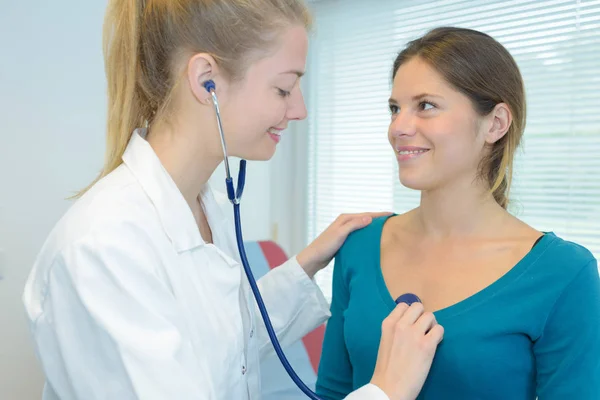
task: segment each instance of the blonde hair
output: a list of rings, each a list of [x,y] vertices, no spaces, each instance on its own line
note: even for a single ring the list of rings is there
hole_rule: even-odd
[[[414,57],[419,57],[438,71],[454,87],[470,98],[476,112],[483,116],[488,115],[500,103],[506,103],[512,114],[512,122],[506,134],[491,146],[490,152],[480,162],[478,176],[488,183],[494,198],[499,205],[506,209],[509,203],[509,195],[513,172],[514,157],[522,138],[526,122],[526,101],[523,80],[517,64],[506,48],[487,34],[466,28],[440,27],[430,31],[423,36],[410,42],[406,48],[399,53],[393,65],[392,78],[394,78],[400,66]]]
[[[178,65],[187,54],[206,53],[212,55],[225,75],[232,80],[242,79],[248,65],[256,58],[267,53],[276,40],[277,34],[288,25],[299,24],[309,29],[311,25],[311,16],[303,0],[110,0],[104,20],[103,43],[106,76],[108,85],[108,104],[106,150],[104,166],[100,174],[93,183],[76,196],[80,196],[99,180],[114,170],[122,163],[121,159],[134,130],[149,125],[167,114],[172,93],[179,79]]]

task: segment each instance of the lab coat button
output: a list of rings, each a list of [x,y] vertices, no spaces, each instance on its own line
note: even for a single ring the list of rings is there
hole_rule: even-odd
[[[242,365],[242,375],[245,375],[247,371],[245,364],[243,367]]]
[[[250,337],[251,339],[254,335],[254,331],[253,328],[250,332]]]

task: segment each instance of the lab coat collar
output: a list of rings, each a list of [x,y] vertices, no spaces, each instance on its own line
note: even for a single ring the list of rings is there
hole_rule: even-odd
[[[192,212],[179,189],[160,161],[155,152],[145,138],[147,131],[144,127],[134,131],[122,158],[124,163],[135,177],[154,206],[161,221],[164,230],[177,252],[181,252],[205,245]]]

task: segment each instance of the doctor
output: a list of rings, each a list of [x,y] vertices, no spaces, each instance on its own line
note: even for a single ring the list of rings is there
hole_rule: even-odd
[[[210,95],[201,84],[210,79],[215,80],[230,154],[252,160],[269,160],[289,121],[304,119],[306,111],[298,83],[305,67],[309,14],[301,0],[110,0],[106,16],[104,38],[108,91],[107,156],[102,174],[80,197],[50,234],[39,255],[25,287],[24,300],[36,349],[47,379],[44,400],[145,399],[243,400],[260,398],[259,360],[272,349],[239,263],[228,204],[206,184],[223,157]],[[262,278],[259,283],[277,333],[284,346],[297,340],[329,318],[328,306],[311,277],[328,264],[349,233],[367,225],[376,214],[342,215],[301,253]],[[376,370],[370,383],[351,394],[347,399],[416,399],[444,330],[418,305],[400,305],[384,322]]]

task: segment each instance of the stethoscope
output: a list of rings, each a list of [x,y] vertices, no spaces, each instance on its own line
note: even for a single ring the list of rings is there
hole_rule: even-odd
[[[228,159],[228,154],[221,119],[219,105],[215,90],[216,88],[214,81],[209,80],[202,84],[206,90],[211,94],[213,104],[215,109],[219,133],[223,152],[226,175],[226,187],[228,197],[233,206],[237,246],[242,264],[246,275],[255,298],[267,331],[276,353],[280,361],[288,374],[301,391],[309,398],[315,400],[321,400],[298,376],[287,359],[283,351],[275,333],[263,300],[247,259],[242,233],[240,213],[240,202],[245,182],[246,170],[246,160],[241,159],[238,175],[237,189],[234,188],[233,181],[230,174],[230,169]],[[420,302],[420,298],[413,294],[408,293],[401,296],[396,299],[397,304],[404,302],[410,305],[415,302]]]

